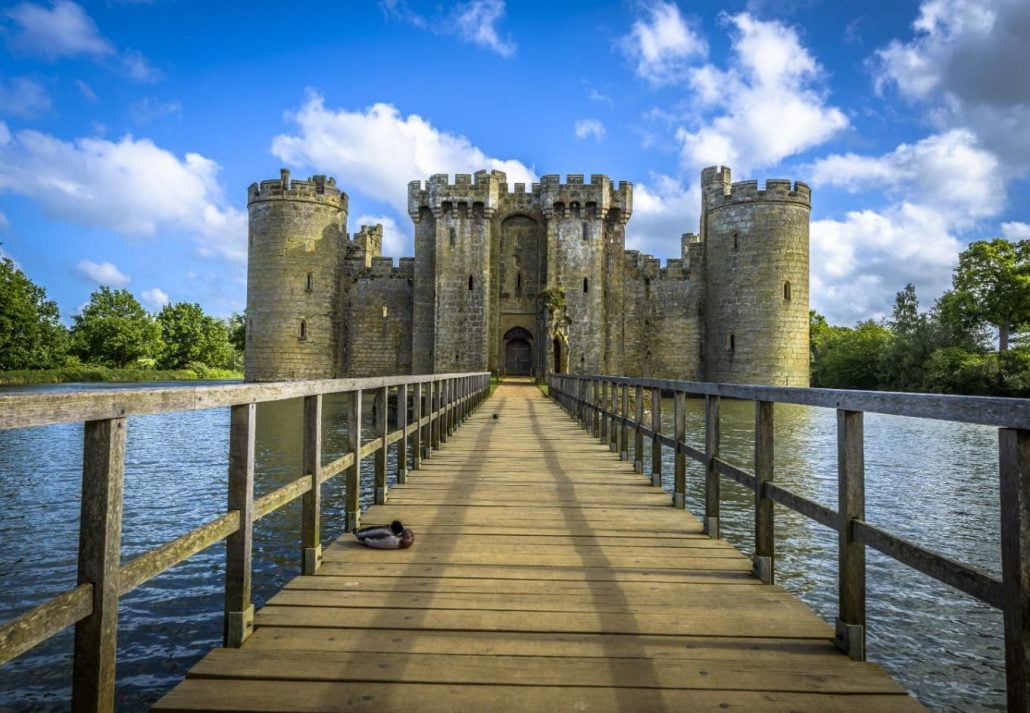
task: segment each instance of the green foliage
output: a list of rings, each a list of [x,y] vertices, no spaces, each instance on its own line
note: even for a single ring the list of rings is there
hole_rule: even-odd
[[[1013,243],[1000,238],[990,241],[973,242],[961,255],[953,276],[954,294],[952,308],[969,322],[985,322],[996,327],[999,333],[999,349],[1003,352],[1009,347],[1009,333],[1030,328],[1030,239]]]
[[[204,380],[241,380],[243,376],[239,371],[209,368],[202,365],[199,369],[171,370],[162,371],[149,369],[114,369],[101,366],[90,366],[79,363],[55,369],[37,370],[23,370],[0,372],[0,384],[35,384],[101,382],[135,382]]]
[[[854,329],[839,327],[829,327],[822,335],[821,351],[812,374],[812,384],[816,387],[850,389],[878,389],[881,385],[880,363],[891,338],[890,332],[884,327],[872,321],[859,323]]]
[[[239,355],[243,354],[245,350],[246,338],[246,314],[241,315],[234,312],[229,318],[226,325],[228,332],[229,342]]]
[[[35,284],[7,257],[0,260],[0,370],[51,368],[60,365],[64,359],[68,346],[67,330],[59,321],[58,307],[54,301],[47,299],[45,290]]]
[[[91,295],[90,301],[79,315],[74,315],[71,333],[71,352],[87,363],[118,368],[124,368],[142,358],[155,358],[161,351],[160,329],[155,321],[127,290],[113,290],[105,285]]]
[[[223,322],[204,314],[198,303],[179,303],[166,305],[157,316],[157,322],[160,328],[163,347],[156,365],[164,369],[176,369],[191,368],[196,364],[206,367],[226,368],[234,366],[234,354],[227,327]]]

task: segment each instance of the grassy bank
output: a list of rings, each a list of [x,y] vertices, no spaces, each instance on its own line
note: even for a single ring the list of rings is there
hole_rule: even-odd
[[[71,383],[94,382],[125,382],[129,383],[159,381],[223,380],[242,380],[243,376],[242,372],[231,370],[207,368],[196,368],[177,370],[132,369],[134,368],[118,369],[86,365],[44,370],[23,370],[0,372],[0,384],[9,385]]]

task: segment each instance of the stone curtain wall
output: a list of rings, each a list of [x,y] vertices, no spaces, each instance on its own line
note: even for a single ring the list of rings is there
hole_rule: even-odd
[[[399,267],[394,267],[391,258],[374,258],[370,268],[362,273],[351,286],[346,302],[344,322],[348,336],[344,345],[344,373],[351,377],[359,377],[406,374],[412,372],[412,344],[411,331],[414,288],[413,284],[415,261],[411,258],[401,259]]]

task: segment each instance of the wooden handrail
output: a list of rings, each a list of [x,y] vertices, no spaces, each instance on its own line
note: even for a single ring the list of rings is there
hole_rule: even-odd
[[[398,467],[417,468],[426,448],[438,448],[444,431],[452,432],[490,392],[487,372],[213,386],[158,388],[149,387],[58,393],[0,395],[0,430],[86,421],[78,586],[0,625],[0,665],[71,626],[76,625],[72,707],[78,711],[112,711],[114,706],[115,634],[118,598],[218,541],[226,540],[225,644],[238,647],[254,628],[250,589],[252,523],[302,496],[302,569],[313,573],[320,563],[319,485],[341,473],[347,473],[347,527],[357,528],[360,516],[360,471],[362,459],[375,455],[377,484],[384,499],[388,448],[398,448]],[[229,501],[226,513],[125,563],[119,564],[126,419],[134,416],[216,408],[230,407]],[[260,498],[253,495],[256,404],[304,397],[304,474]],[[330,463],[321,464],[321,399],[327,394],[352,394],[348,452]],[[366,390],[380,395],[376,440],[361,444],[361,394]],[[396,430],[387,432],[387,408],[391,397],[403,415]],[[414,420],[407,422],[408,394],[414,399]],[[410,442],[416,457],[409,465],[405,454]],[[423,410],[422,396],[434,399]]]
[[[674,455],[673,503],[685,508],[684,457],[689,457],[706,465],[703,526],[709,535],[718,537],[720,476],[729,478],[755,492],[755,575],[767,583],[773,582],[773,501],[839,533],[837,645],[857,661],[865,659],[865,547],[869,547],[1004,612],[1008,710],[1024,713],[1030,705],[1030,435],[1030,400],[1024,399],[793,388],[622,377],[551,374],[548,391],[581,425],[611,445],[617,440],[616,431],[636,430],[635,449],[642,449],[641,433],[652,438],[652,483],[660,486],[661,446],[672,447]],[[867,412],[994,426],[998,427],[1001,479],[1002,578],[998,578],[865,522],[863,416]],[[772,421],[775,402],[832,408],[837,410],[838,452],[838,510],[828,508],[773,482],[772,455]],[[756,408],[756,444],[754,473],[719,458],[719,398],[752,400]],[[653,400],[670,391],[674,401],[674,437],[661,433],[661,420],[654,417],[650,428],[644,422],[640,405],[633,419],[613,395],[629,388],[651,390]],[[705,399],[705,453],[685,444],[683,399],[688,395]]]

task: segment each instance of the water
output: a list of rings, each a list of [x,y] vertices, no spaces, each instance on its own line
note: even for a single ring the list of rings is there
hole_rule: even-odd
[[[82,423],[0,431],[0,621],[13,617],[75,586],[82,461]],[[122,547],[122,562],[184,534],[226,511],[229,408],[218,409],[130,418],[127,434]],[[183,677],[188,669],[212,647],[221,646],[225,547],[221,542],[153,579],[120,599],[117,665],[117,706],[120,711],[144,710]],[[70,705],[73,628],[68,629],[0,668],[0,711],[65,711]],[[296,399],[258,405],[256,444],[256,497],[273,490],[301,476],[302,400]],[[253,549],[253,601],[258,608],[299,572],[300,499],[255,523]],[[325,463],[346,453],[347,395],[323,398],[323,457]],[[341,474],[322,486],[322,540],[325,545],[345,530],[344,479]],[[371,498],[372,458],[363,462],[363,492]],[[371,418],[365,417],[362,440],[372,439]],[[61,384],[52,390],[87,388]],[[395,472],[392,461],[388,470],[392,482]],[[366,411],[372,399],[366,394]]]
[[[867,521],[997,575],[999,571],[997,431],[987,427],[884,416],[866,415]],[[868,652],[927,705],[939,711],[1004,711],[1003,639],[1000,613],[869,550],[868,557]],[[82,424],[0,431],[0,619],[6,620],[75,585],[78,526]],[[132,418],[128,429],[122,561],[185,533],[225,511],[229,409],[215,410]],[[147,583],[120,600],[117,709],[141,711],[179,681],[194,662],[221,642],[225,545],[216,545]],[[836,423],[834,411],[779,404],[776,408],[776,481],[831,508],[836,504]],[[836,533],[777,505],[776,582],[796,593],[831,623],[836,609]],[[66,711],[70,699],[72,630],[68,630],[0,668],[0,710]],[[256,494],[264,494],[300,476],[301,401],[293,400],[258,406]],[[297,501],[255,524],[253,596],[257,608],[299,571],[299,505]],[[753,458],[753,405],[723,400],[721,457],[749,469]],[[752,549],[752,492],[722,479],[722,534],[747,553]],[[324,399],[324,458],[326,462],[345,453],[347,396]],[[339,476],[323,486],[323,543],[344,531],[343,477]],[[703,446],[703,403],[688,399],[687,440],[697,449]],[[702,513],[702,469],[688,460],[688,507],[696,514]],[[672,455],[664,448],[665,488],[671,491]],[[364,494],[370,493],[371,459],[363,467]],[[672,402],[664,402],[665,432],[671,432]],[[644,439],[645,472],[650,472],[650,443]],[[368,420],[362,434],[373,437]]]

